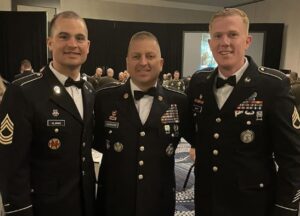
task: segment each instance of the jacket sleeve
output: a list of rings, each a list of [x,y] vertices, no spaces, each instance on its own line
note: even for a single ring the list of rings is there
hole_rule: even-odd
[[[276,197],[274,209],[274,216],[297,216],[298,212],[300,195],[300,119],[292,96],[290,93],[290,85],[287,79],[285,79],[278,85],[275,95],[274,100],[271,107],[269,119],[269,125],[271,137],[273,143],[275,160],[278,166],[276,193]]]
[[[31,125],[29,120],[30,110],[27,102],[20,87],[11,84],[7,90],[2,101],[0,111],[0,122],[1,126],[0,133],[0,171],[1,175],[0,180],[0,192],[2,196],[5,211],[7,215],[24,215],[28,216],[32,215],[32,205],[30,195],[30,161],[29,157],[30,153],[31,136],[32,130]]]

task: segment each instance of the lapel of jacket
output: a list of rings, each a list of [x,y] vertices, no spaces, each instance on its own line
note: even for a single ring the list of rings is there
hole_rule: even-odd
[[[50,99],[56,104],[63,109],[69,113],[77,120],[82,123],[83,121],[75,104],[72,98],[66,90],[65,88],[59,81],[55,76],[48,66],[47,67],[43,73],[45,77],[48,81],[50,92]]]
[[[248,58],[249,62],[249,66],[248,67],[240,79],[227,100],[221,110],[223,112],[225,112],[233,110],[241,103],[246,99],[250,97],[253,93],[257,82],[257,65],[253,62],[251,58]]]
[[[85,82],[83,85],[82,91],[83,101],[84,114],[83,117],[85,124],[89,120],[93,113],[94,101],[94,93],[91,87]]]
[[[169,102],[168,104],[167,96],[166,92],[161,85],[157,84],[157,95],[158,96],[154,97],[152,106],[148,117],[144,125],[147,127],[147,126],[151,126],[157,127],[160,123],[161,125],[161,117],[166,111],[170,106]]]
[[[139,114],[136,108],[133,97],[131,91],[129,79],[124,85],[120,87],[120,97],[116,102],[119,112],[122,113],[122,117],[123,116],[130,121],[137,127],[141,127],[142,126],[141,121],[139,117]]]
[[[215,93],[214,95],[214,90],[215,78],[218,72],[218,70],[216,69],[209,75],[208,75],[206,79],[207,79],[206,82],[203,83],[204,87],[202,88],[204,89],[202,93],[203,93],[203,95],[199,96],[200,98],[202,96],[204,101],[205,101],[205,106],[203,106],[210,110],[206,110],[210,112],[213,111],[217,111],[218,113],[219,109],[216,100]]]

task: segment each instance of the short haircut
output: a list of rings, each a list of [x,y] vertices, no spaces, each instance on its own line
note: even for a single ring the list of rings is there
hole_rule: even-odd
[[[57,20],[57,19],[61,18],[72,19],[77,19],[83,22],[84,25],[87,31],[88,34],[88,32],[86,23],[83,18],[80,17],[76,12],[72,11],[63,11],[63,12],[56,14],[53,18],[50,23],[49,30],[49,35],[52,36],[54,27]]]
[[[146,31],[141,31],[136,33],[131,37],[128,47],[127,55],[128,53],[130,48],[133,41],[148,39],[151,39],[157,42],[159,48],[159,52],[160,50],[159,42],[156,36],[150,32]]]
[[[31,67],[31,62],[27,59],[23,59],[21,62],[21,66],[23,66],[27,68],[27,67]]]
[[[213,21],[217,18],[222,17],[232,16],[236,15],[241,17],[246,27],[247,33],[249,32],[249,19],[246,13],[242,10],[235,8],[225,8],[215,13],[210,20],[209,25],[209,31],[211,31]]]

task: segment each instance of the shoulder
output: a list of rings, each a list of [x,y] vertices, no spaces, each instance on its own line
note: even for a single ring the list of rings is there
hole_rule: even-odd
[[[113,92],[117,92],[123,84],[122,84],[118,82],[113,82],[109,83],[109,85],[102,86],[102,87],[96,90],[96,94],[98,95],[109,94]]]
[[[84,83],[84,87],[89,91],[94,92],[95,90],[93,86],[89,81],[85,81]]]
[[[260,66],[259,65],[258,70],[261,75],[271,79],[284,80],[289,78],[283,73],[282,72],[275,69],[270,68],[262,66]]]
[[[175,88],[169,87],[170,86],[165,86],[163,85],[162,87],[167,93],[175,95],[181,95],[185,96],[186,94],[184,92],[180,91]]]
[[[34,82],[41,79],[43,76],[43,74],[41,73],[33,73],[27,76],[22,77],[13,81],[12,84],[19,86],[24,86]]]
[[[182,91],[180,91],[174,88],[166,86],[162,86],[163,92],[164,90],[164,95],[166,96],[168,101],[171,102],[179,103],[183,102],[187,100],[187,95]]]
[[[192,77],[191,80],[195,80],[204,81],[210,78],[211,75],[213,71],[197,71],[199,72],[195,72]]]

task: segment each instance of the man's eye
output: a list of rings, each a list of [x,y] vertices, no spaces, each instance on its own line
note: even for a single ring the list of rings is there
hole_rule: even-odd
[[[68,39],[68,36],[66,35],[59,35],[59,38],[64,40]]]
[[[76,36],[76,40],[79,41],[85,41],[85,37],[83,36]]]
[[[229,35],[231,38],[239,36],[238,35],[238,33],[230,33],[230,35]]]
[[[221,38],[221,34],[217,34],[213,36],[216,40],[217,39]]]

